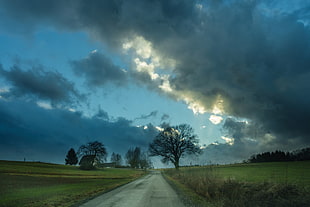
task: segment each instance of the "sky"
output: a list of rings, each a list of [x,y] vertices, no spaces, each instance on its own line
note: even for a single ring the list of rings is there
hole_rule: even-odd
[[[199,138],[203,152],[200,156],[183,160],[183,164],[193,163],[230,163],[245,160],[255,153],[277,150],[288,151],[310,146],[310,140],[310,84],[310,0],[285,0],[281,1],[263,0],[97,0],[90,1],[81,0],[0,0],[0,160],[22,160],[64,163],[65,155],[71,147],[77,150],[80,145],[97,140],[104,143],[109,153],[115,152],[124,155],[129,148],[138,146],[145,150],[164,125],[190,124]]]

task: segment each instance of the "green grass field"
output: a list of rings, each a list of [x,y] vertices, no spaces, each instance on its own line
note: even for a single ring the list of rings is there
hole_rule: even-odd
[[[247,182],[266,182],[296,184],[296,185],[305,187],[310,190],[310,161],[303,161],[299,162],[281,162],[261,163],[239,164],[227,165],[213,166],[211,170],[214,170],[215,174],[224,179],[229,179]],[[198,168],[197,171],[204,170],[204,168]],[[206,167],[207,171],[211,167]]]
[[[240,164],[197,167],[184,167],[177,171],[173,169],[163,170],[168,179],[184,192],[190,195],[191,199],[195,199],[200,202],[199,206],[276,206],[307,206],[310,202],[310,161],[304,161],[300,162],[284,162],[266,163]]]
[[[91,171],[81,171],[78,167],[53,164],[30,162],[22,162],[0,161],[0,207],[7,207],[15,206],[26,207],[39,207],[44,206],[48,207],[57,206],[71,206],[91,197],[92,197],[121,185],[129,182],[145,174],[146,172],[128,169],[99,169]]]

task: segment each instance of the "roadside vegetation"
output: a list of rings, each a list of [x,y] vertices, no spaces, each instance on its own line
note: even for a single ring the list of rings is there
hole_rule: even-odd
[[[179,192],[187,197],[187,203],[193,206],[243,207],[252,206],[250,207],[279,206],[277,207],[288,206],[302,207],[310,205],[310,161],[304,161],[302,162],[290,162],[268,163],[240,164],[216,166],[196,167],[185,167],[178,170],[172,169],[164,170],[164,174],[168,180],[179,190]]]
[[[0,207],[13,207],[17,206],[22,207],[53,207],[51,206],[64,207],[71,206],[121,185],[129,182],[145,174],[145,171],[129,169],[112,169],[114,168],[97,169],[90,171],[81,170],[75,166],[69,166],[53,164],[32,162],[24,162],[0,161]]]

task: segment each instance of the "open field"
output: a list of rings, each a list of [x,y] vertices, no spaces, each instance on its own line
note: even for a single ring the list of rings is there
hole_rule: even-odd
[[[282,162],[260,163],[238,164],[228,165],[216,166],[212,168],[218,176],[225,179],[229,179],[250,182],[266,182],[295,184],[300,186],[304,186],[310,190],[310,161],[301,161],[299,162]]]
[[[72,205],[121,185],[129,182],[145,174],[146,172],[128,169],[100,169],[92,171],[83,171],[74,166],[69,166],[43,163],[29,162],[0,161],[0,206],[7,207],[13,206],[38,207],[45,206],[49,207],[54,206],[70,206]]]
[[[302,162],[289,162],[267,163],[243,164],[226,165],[199,167],[191,167],[181,168],[178,172],[173,169],[163,171],[170,181],[184,192],[189,195],[194,199],[199,200],[201,206],[207,205],[210,206],[295,206],[307,206],[310,201],[310,161],[304,161]]]

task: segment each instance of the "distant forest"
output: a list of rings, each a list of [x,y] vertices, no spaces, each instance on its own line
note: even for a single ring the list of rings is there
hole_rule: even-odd
[[[252,155],[251,158],[246,161],[251,163],[268,162],[273,162],[292,161],[301,161],[310,160],[310,147],[308,148],[306,148],[298,150],[291,152],[276,151],[272,152],[265,152],[260,154]]]

